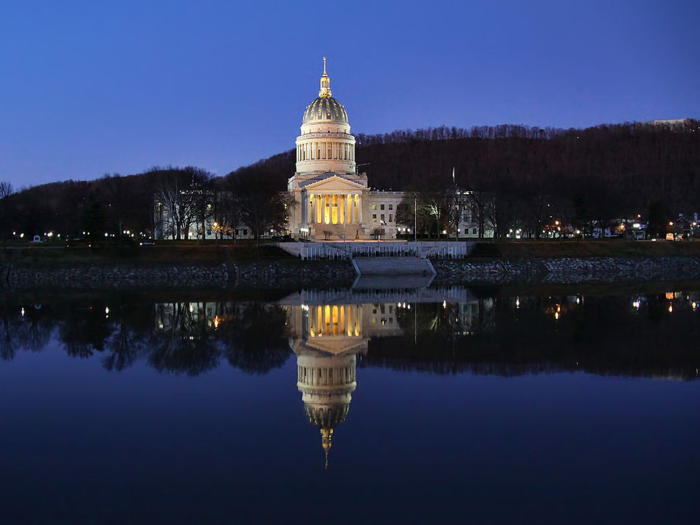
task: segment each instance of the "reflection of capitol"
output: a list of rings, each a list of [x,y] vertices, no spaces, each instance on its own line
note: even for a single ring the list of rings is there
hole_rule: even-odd
[[[290,345],[297,357],[297,386],[301,394],[308,420],[320,429],[323,447],[328,465],[328,454],[334,429],[345,420],[348,413],[352,393],[356,387],[356,372],[357,354],[366,355],[369,338],[376,337],[398,335],[402,333],[395,320],[396,306],[392,304],[370,305],[348,305],[340,304],[310,305],[288,306],[288,319],[291,330]],[[382,313],[381,322],[377,322],[377,313]],[[370,308],[373,315],[367,315]]]

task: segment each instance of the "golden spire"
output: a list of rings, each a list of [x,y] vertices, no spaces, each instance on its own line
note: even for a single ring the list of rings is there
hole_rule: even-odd
[[[322,428],[320,431],[322,438],[322,447],[325,453],[325,469],[329,468],[328,467],[328,457],[329,451],[332,445],[331,441],[332,439],[333,429]]]
[[[323,57],[324,65],[324,69],[323,74],[320,80],[320,84],[321,88],[319,92],[319,97],[327,98],[331,97],[330,83],[330,79],[326,72],[326,57]]]

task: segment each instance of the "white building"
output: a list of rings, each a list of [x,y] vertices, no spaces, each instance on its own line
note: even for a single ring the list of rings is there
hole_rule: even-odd
[[[326,61],[324,57],[324,70],[320,80],[320,90],[317,98],[308,105],[303,116],[300,135],[296,138],[296,173],[288,180],[288,191],[293,194],[295,205],[290,211],[289,229],[292,236],[314,240],[365,240],[379,236],[383,239],[395,239],[398,232],[407,235],[413,225],[397,225],[396,218],[398,207],[404,197],[404,192],[370,190],[366,173],[358,173],[355,151],[355,139],[352,134],[347,112],[342,104],[332,96],[329,77],[326,71]],[[459,238],[475,238],[479,237],[476,217],[467,209],[466,200],[455,196],[455,203],[460,207]],[[493,237],[493,228],[485,228],[484,237]]]
[[[396,210],[403,197],[403,192],[389,192],[373,191],[369,189],[367,175],[358,173],[355,152],[355,138],[351,133],[347,112],[342,104],[332,96],[329,77],[326,72],[326,62],[324,57],[324,71],[320,81],[319,96],[309,104],[304,112],[300,135],[296,138],[296,173],[288,180],[288,191],[292,193],[296,204],[291,211],[289,222],[291,234],[296,237],[314,239],[367,239],[379,233],[383,238],[396,238]]]
[[[296,140],[296,172],[288,181],[287,190],[293,195],[294,205],[289,208],[288,229],[292,237],[313,240],[365,240],[375,238],[385,240],[396,239],[399,233],[410,238],[414,225],[397,225],[396,214],[404,196],[404,192],[371,190],[366,173],[358,173],[356,158],[355,141],[344,106],[332,96],[324,57],[324,71],[321,77],[318,97],[307,106],[302,118],[301,133]],[[192,239],[199,237],[214,238],[218,227],[212,215],[197,214],[191,209],[190,201],[198,195],[196,190],[189,188],[180,192],[170,205],[156,200],[155,210],[156,238],[174,238],[178,223],[181,238]],[[465,196],[471,193],[456,189],[452,204],[458,211],[457,237],[463,239],[479,237],[477,218]],[[235,238],[252,238],[252,230],[243,224],[235,228]],[[493,237],[493,229],[486,225],[483,237]],[[214,199],[214,195],[204,195],[200,196]],[[181,215],[185,220],[176,221]]]

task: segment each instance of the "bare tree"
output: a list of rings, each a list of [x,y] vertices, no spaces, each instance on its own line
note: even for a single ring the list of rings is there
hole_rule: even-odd
[[[291,196],[285,192],[280,191],[274,174],[255,166],[238,170],[227,176],[227,184],[232,194],[235,206],[241,221],[249,227],[258,243],[265,232],[280,232],[285,230],[289,206],[294,205]]]
[[[0,200],[11,195],[14,191],[13,192],[13,187],[11,183],[4,181],[0,181]]]
[[[161,231],[164,236],[169,236],[173,239],[180,240],[184,234],[186,238],[190,226],[194,220],[196,209],[193,195],[189,190],[189,186],[183,187],[180,181],[174,179],[160,185],[155,194],[156,210],[161,222]]]
[[[10,227],[8,218],[10,214],[9,209],[10,206],[9,199],[13,192],[13,188],[11,183],[2,181],[0,184],[0,237],[4,240],[8,235]]]

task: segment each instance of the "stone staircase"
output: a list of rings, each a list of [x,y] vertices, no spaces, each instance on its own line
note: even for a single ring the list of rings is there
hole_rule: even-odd
[[[353,262],[359,275],[383,275],[387,276],[404,275],[435,275],[435,271],[430,261],[426,259],[415,257],[354,257]]]

